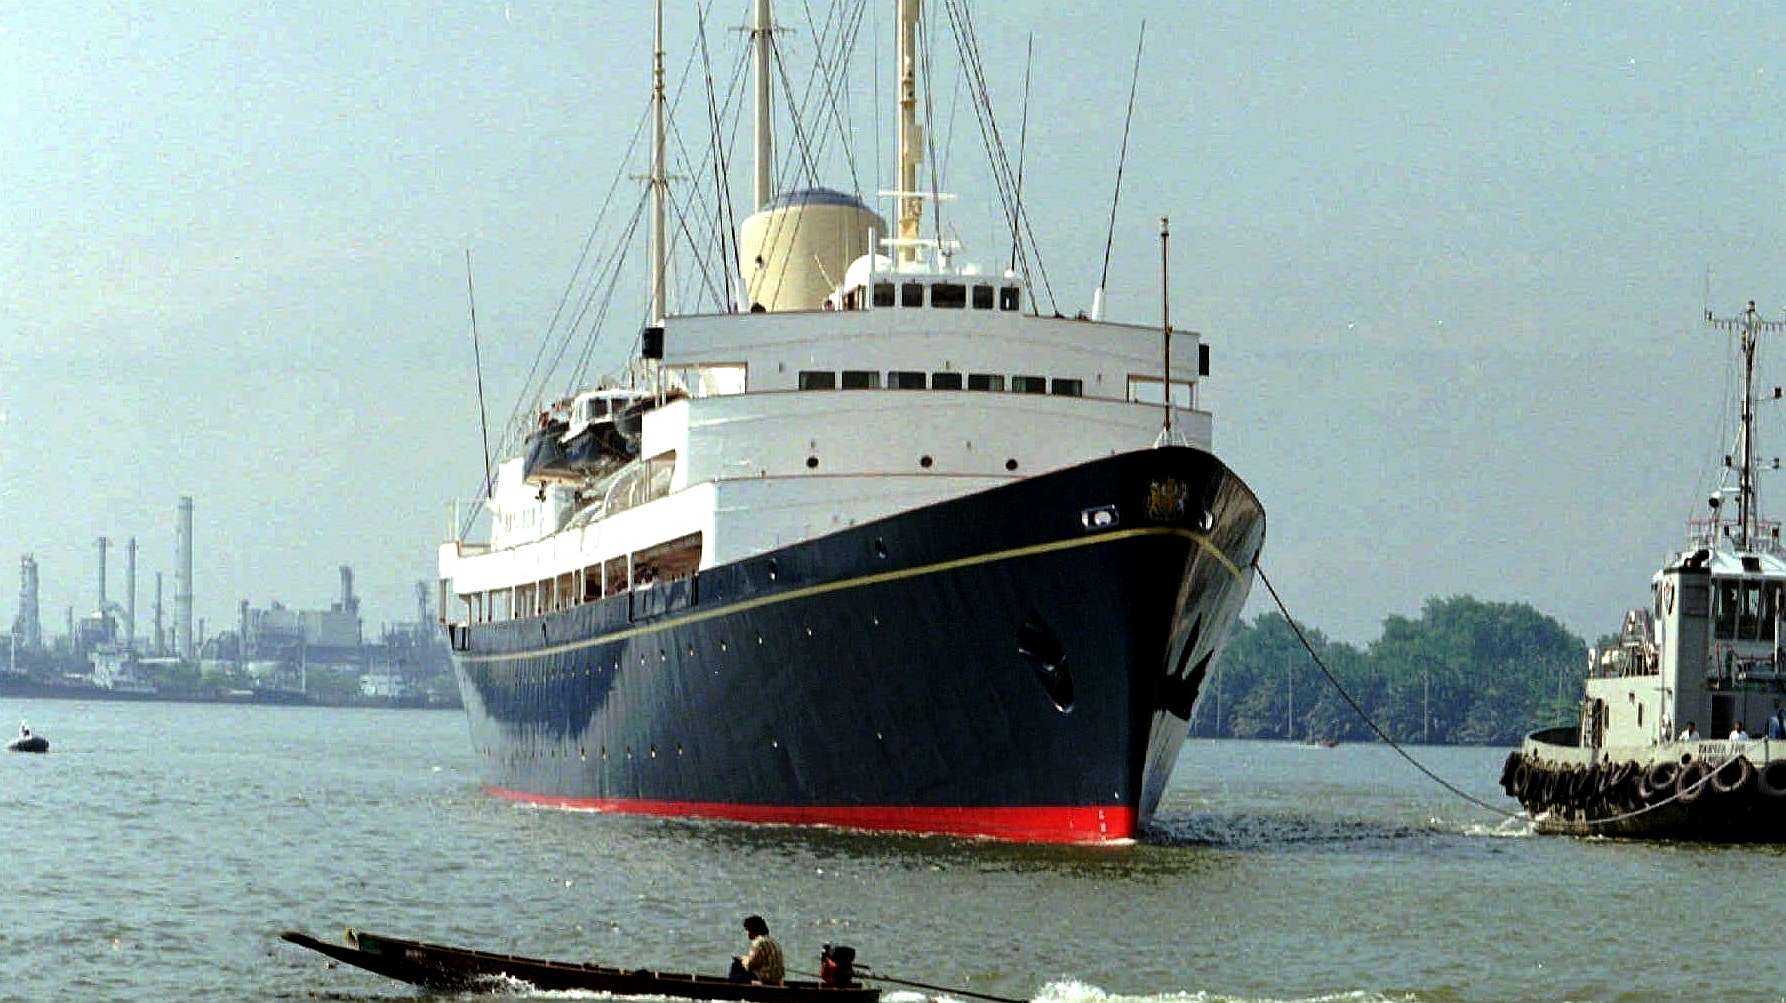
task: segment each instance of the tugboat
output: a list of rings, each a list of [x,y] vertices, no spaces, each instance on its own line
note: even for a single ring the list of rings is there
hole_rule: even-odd
[[[1733,841],[1786,841],[1786,638],[1782,598],[1786,591],[1786,549],[1782,548],[1780,523],[1759,517],[1756,475],[1754,367],[1758,340],[1763,333],[1786,331],[1786,321],[1763,321],[1752,300],[1742,314],[1728,319],[1705,315],[1709,327],[1738,334],[1744,374],[1737,441],[1703,518],[1690,519],[1688,547],[1669,556],[1651,580],[1651,604],[1628,612],[1615,642],[1591,651],[1578,723],[1534,732],[1505,761],[1501,786],[1531,813],[1540,832]]]

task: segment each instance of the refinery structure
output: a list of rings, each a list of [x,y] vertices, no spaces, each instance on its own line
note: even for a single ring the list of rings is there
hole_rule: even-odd
[[[358,703],[421,706],[457,702],[427,584],[417,582],[415,618],[367,631],[351,566],[339,566],[339,593],[321,608],[290,607],[274,599],[259,607],[246,598],[238,600],[234,623],[211,630],[194,613],[194,500],[179,498],[174,545],[172,610],[164,608],[164,572],[155,570],[150,622],[138,621],[138,539],[132,535],[124,544],[124,589],[120,598],[111,593],[114,540],[102,535],[94,541],[95,588],[90,609],[65,608],[61,635],[46,634],[40,597],[41,569],[35,553],[21,555],[16,613],[0,653],[0,694],[140,699],[209,699],[288,703]]]

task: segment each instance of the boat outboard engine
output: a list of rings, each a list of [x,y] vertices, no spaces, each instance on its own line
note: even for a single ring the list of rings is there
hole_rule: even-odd
[[[821,953],[820,970],[820,983],[822,987],[833,988],[855,988],[854,973],[854,963],[856,952],[850,946],[825,944]]]

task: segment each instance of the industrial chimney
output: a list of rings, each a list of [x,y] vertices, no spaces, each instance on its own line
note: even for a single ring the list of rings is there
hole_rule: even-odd
[[[357,613],[358,604],[353,592],[353,573],[350,566],[343,565],[339,567],[341,587],[341,609],[346,612]]]
[[[109,545],[109,539],[101,535],[96,541],[98,556],[98,596],[96,609],[103,612],[107,603],[107,552]]]
[[[124,650],[128,652],[134,650],[136,634],[136,561],[138,546],[135,536],[129,539],[127,546],[127,587],[126,620],[124,640]]]
[[[190,496],[181,496],[178,509],[176,570],[175,615],[174,627],[176,652],[183,660],[192,661],[196,654],[193,633],[193,588],[192,537],[193,503]]]
[[[163,574],[160,570],[155,573],[154,630],[153,650],[156,657],[164,656],[167,652],[163,627]]]

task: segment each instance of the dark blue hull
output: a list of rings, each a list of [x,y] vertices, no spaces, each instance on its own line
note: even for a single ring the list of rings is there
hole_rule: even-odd
[[[471,626],[454,657],[473,740],[495,793],[572,807],[982,835],[1043,841],[1098,841],[1133,837],[1158,805],[1205,675],[1246,597],[1264,534],[1264,512],[1246,486],[1209,453],[1174,447],[1119,455],[907,512],[672,582],[537,618]]]

